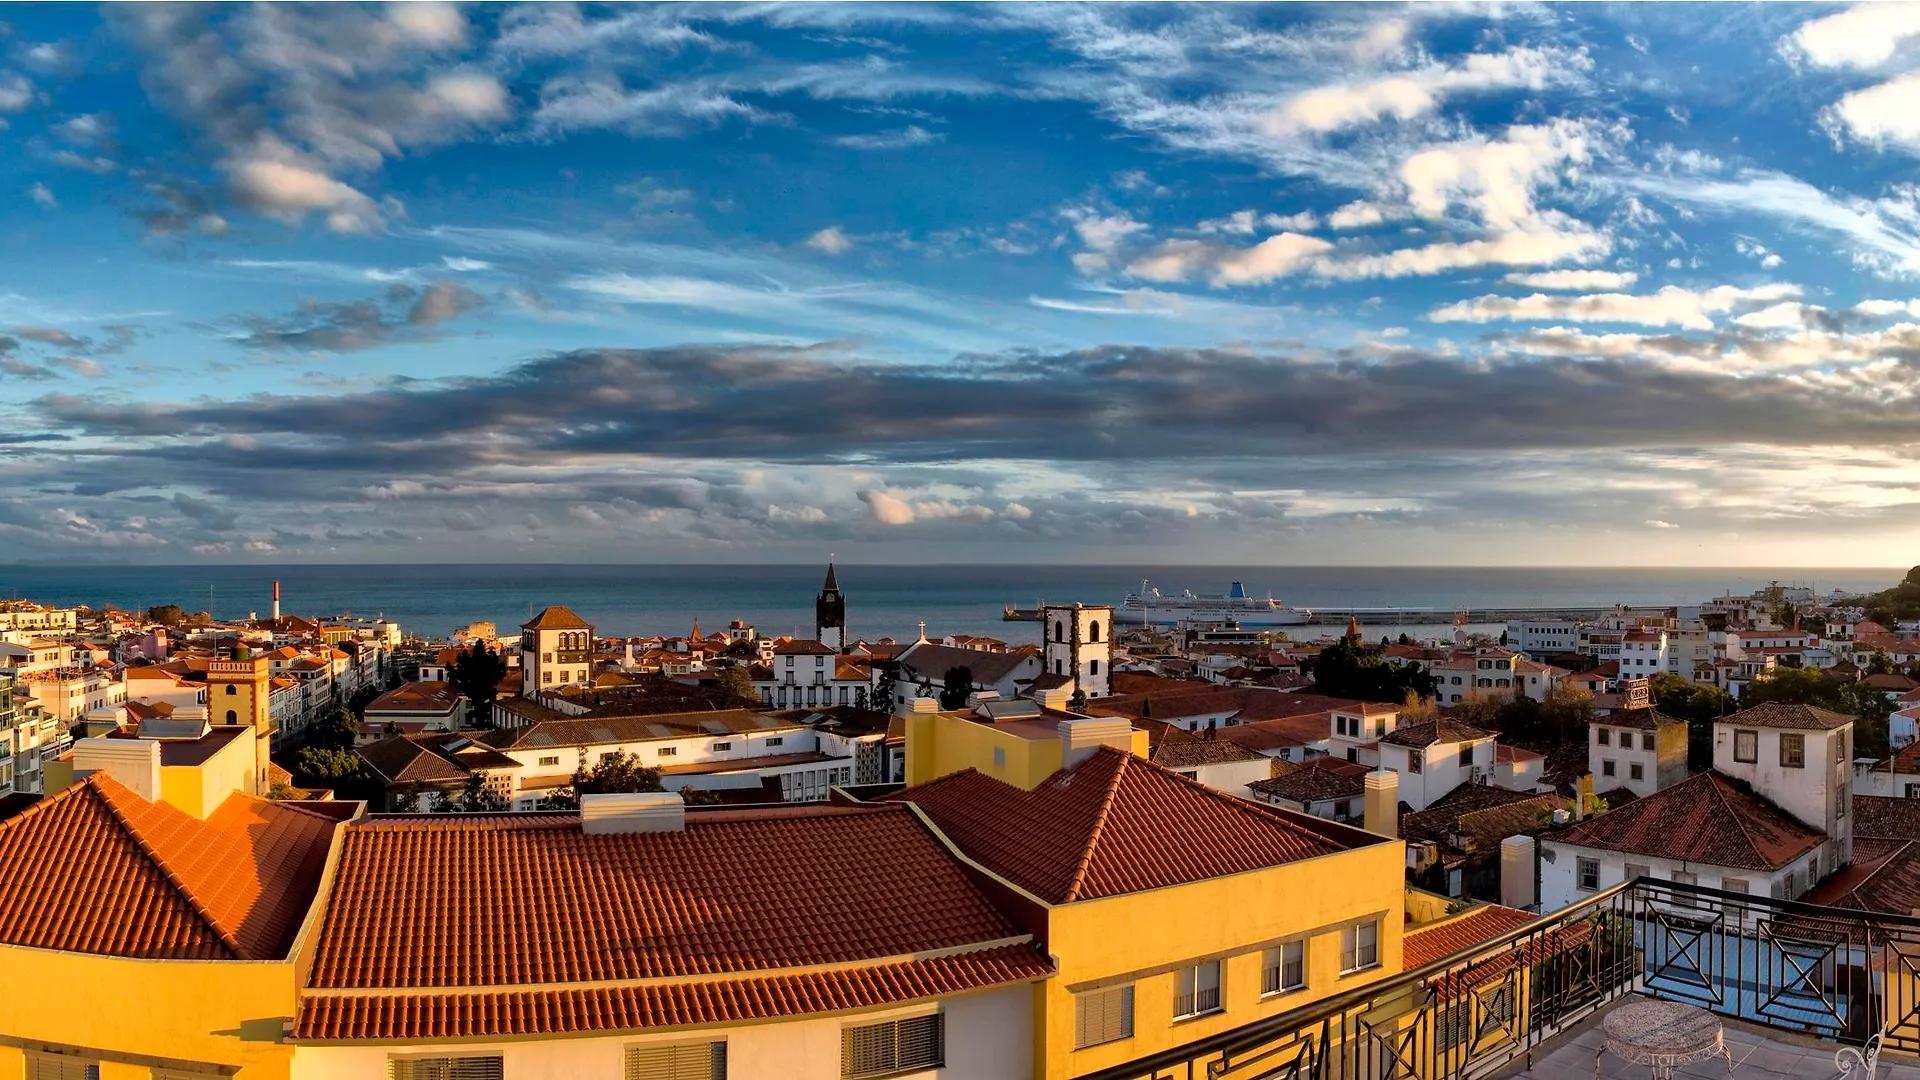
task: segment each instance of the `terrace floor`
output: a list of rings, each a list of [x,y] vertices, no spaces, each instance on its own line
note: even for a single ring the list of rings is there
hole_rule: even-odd
[[[1724,1038],[1734,1060],[1733,1080],[1830,1080],[1841,1075],[1834,1062],[1837,1044],[1788,1036],[1782,1033],[1729,1020],[1724,1023]],[[1536,1055],[1533,1065],[1500,1074],[1512,1080],[1595,1080],[1595,1056],[1603,1044],[1599,1015]],[[1646,1066],[1629,1064],[1607,1053],[1600,1058],[1598,1076],[1603,1080],[1648,1080],[1650,1073]],[[1883,1054],[1873,1080],[1920,1080],[1920,1063]],[[1725,1080],[1728,1075],[1726,1059],[1717,1058],[1675,1070],[1676,1080]]]

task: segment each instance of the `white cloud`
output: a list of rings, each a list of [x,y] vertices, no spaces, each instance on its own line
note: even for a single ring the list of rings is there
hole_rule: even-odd
[[[877,489],[867,489],[859,492],[858,497],[866,503],[873,518],[881,524],[896,526],[910,524],[915,518],[914,508],[903,500]]]
[[[1328,218],[1328,227],[1338,230],[1345,230],[1370,227],[1384,222],[1386,215],[1382,208],[1375,202],[1361,200],[1343,205],[1331,213]]]
[[[1537,293],[1524,297],[1484,296],[1435,309],[1426,318],[1437,322],[1544,321],[1605,322],[1711,330],[1715,325],[1712,317],[1742,306],[1771,303],[1796,297],[1801,293],[1797,285],[1782,284],[1746,289],[1726,285],[1696,292],[1669,285],[1652,294],[1634,295],[1617,293],[1559,296]]]
[[[537,137],[553,137],[570,131],[606,128],[634,135],[681,135],[695,128],[713,127],[733,118],[753,123],[783,122],[786,118],[741,102],[720,89],[693,82],[678,83],[632,91],[610,76],[567,77],[551,80],[540,90],[540,102],[531,119],[531,130]]]
[[[1500,54],[1473,54],[1456,66],[1433,65],[1363,83],[1350,83],[1321,87],[1298,94],[1283,103],[1267,120],[1266,127],[1271,134],[1325,133],[1386,118],[1408,121],[1437,110],[1443,98],[1458,93],[1510,88],[1538,89],[1574,80],[1592,67],[1585,53],[1549,49],[1519,48]]]
[[[317,169],[292,161],[262,157],[229,163],[226,169],[233,194],[241,203],[265,215],[294,224],[316,211],[325,214],[328,227],[335,232],[360,233],[377,230],[385,222],[371,197]]]
[[[1870,300],[1856,304],[1853,310],[1860,314],[1873,317],[1890,317],[1902,314],[1920,319],[1920,299],[1904,301]]]
[[[1799,329],[1805,326],[1807,313],[1817,313],[1824,310],[1816,305],[1806,305],[1793,301],[1784,301],[1735,317],[1732,322],[1745,328],[1762,330]]]
[[[25,78],[16,74],[0,74],[0,114],[21,112],[35,101],[35,90],[32,84]]]
[[[44,183],[36,182],[27,189],[27,195],[38,206],[43,209],[55,209],[58,205],[57,199]]]
[[[917,125],[909,125],[903,128],[869,133],[840,136],[832,140],[836,145],[858,150],[882,151],[904,149],[940,142],[945,136]]]
[[[1241,249],[1199,240],[1175,240],[1163,244],[1126,265],[1128,275],[1149,280],[1165,282],[1180,281],[1202,273],[1216,286],[1263,284],[1308,268],[1334,247],[1327,240],[1295,233],[1280,233],[1250,248]]]
[[[1920,4],[1896,2],[1872,2],[1860,4],[1848,10],[1807,22],[1781,41],[1781,51],[1790,58],[1824,68],[1874,68],[1886,63],[1903,50],[1905,38],[1920,36]]]
[[[1756,214],[1844,238],[1873,268],[1897,272],[1920,272],[1920,225],[1911,203],[1891,199],[1871,200],[1832,195],[1790,175],[1774,172],[1748,171],[1729,181],[1642,173],[1621,179],[1625,185],[1684,204],[1727,214]]]
[[[437,76],[428,83],[423,104],[429,112],[437,112],[451,119],[464,122],[482,122],[502,119],[511,111],[508,93],[502,83],[493,76],[475,72],[459,72]]]
[[[1823,113],[1823,120],[1831,130],[1843,130],[1858,140],[1880,146],[1892,144],[1920,154],[1920,72],[1912,72],[1881,84],[1847,94]]]
[[[805,240],[806,246],[830,255],[840,255],[852,249],[854,242],[837,226],[829,226],[814,233]]]
[[[1657,519],[1645,519],[1644,524],[1649,527],[1659,529],[1676,529],[1680,527],[1677,524],[1663,520]]]
[[[1487,266],[1520,266],[1585,261],[1605,255],[1612,245],[1608,237],[1581,223],[1565,220],[1560,229],[1501,233],[1484,240],[1438,243],[1373,255],[1353,254],[1323,261],[1316,271],[1335,279],[1390,278],[1434,275],[1448,270]]]
[[[1124,211],[1108,215],[1089,206],[1065,208],[1061,213],[1070,223],[1084,250],[1073,255],[1073,264],[1082,274],[1095,275],[1111,269],[1118,247],[1130,237],[1147,230],[1147,225],[1134,219]]]
[[[1530,273],[1513,273],[1506,275],[1506,282],[1536,289],[1574,291],[1592,291],[1599,290],[1616,291],[1632,287],[1639,277],[1636,273],[1599,270],[1586,270],[1569,269]]]
[[[1319,220],[1313,212],[1305,211],[1289,215],[1270,213],[1263,214],[1251,209],[1243,209],[1219,218],[1203,220],[1195,227],[1195,231],[1205,234],[1223,233],[1237,235],[1251,235],[1263,228],[1279,231],[1309,231],[1318,227]]]

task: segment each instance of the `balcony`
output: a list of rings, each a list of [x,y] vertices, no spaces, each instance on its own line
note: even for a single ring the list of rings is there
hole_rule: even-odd
[[[1508,1077],[1565,1080],[1595,1076],[1601,1017],[1633,995],[1695,1005],[1722,1018],[1737,1080],[1840,1076],[1834,1055],[1842,1046],[1861,1047],[1877,1032],[1883,1041],[1877,1077],[1920,1078],[1920,919],[1809,905],[1642,878],[1424,967],[1166,1052],[1082,1076],[1078,1080],[1479,1080]],[[1644,1079],[1649,1069],[1601,1054],[1599,1076]],[[1727,1061],[1719,1059],[1683,1068],[1678,1077],[1727,1077]]]

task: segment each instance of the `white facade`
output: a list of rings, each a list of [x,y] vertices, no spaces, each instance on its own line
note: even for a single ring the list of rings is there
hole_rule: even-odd
[[[1737,724],[1737,715],[1714,724],[1713,769],[1723,775],[1748,782],[1752,789],[1810,828],[1823,832],[1844,852],[1844,861],[1851,862],[1852,812],[1852,724],[1828,730],[1761,727]]]
[[[1511,620],[1506,627],[1507,647],[1534,656],[1556,653],[1575,653],[1580,642],[1580,626],[1573,621],[1561,619]]]
[[[29,607],[17,607],[0,611],[0,632],[15,631],[50,634],[58,636],[71,635],[77,631],[77,609],[44,609]]]
[[[344,1077],[385,1077],[390,1058],[429,1056],[500,1056],[504,1075],[515,1080],[579,1080],[623,1076],[626,1048],[725,1041],[728,1080],[841,1080],[842,1030],[939,1011],[943,1013],[944,1067],[890,1075],[909,1080],[1019,1080],[1033,1076],[1033,988],[1023,983],[898,1009],[659,1034],[462,1041],[448,1044],[360,1045],[302,1045],[294,1051],[292,1080],[333,1080]]]
[[[72,726],[92,710],[123,704],[126,699],[126,686],[119,672],[95,668],[80,668],[57,671],[22,679],[21,686],[41,708],[62,725]]]
[[[1651,795],[1662,787],[1658,746],[1660,734],[1657,730],[1607,725],[1603,716],[1589,725],[1589,769],[1596,794],[1623,787],[1639,797]],[[1677,731],[1683,754],[1686,733],[1683,727]],[[1677,779],[1685,779],[1684,768]]]
[[[1043,669],[1045,673],[1074,679],[1074,685],[1090,699],[1109,696],[1112,654],[1113,610],[1110,606],[1091,606],[1077,604],[1069,606],[1050,606],[1042,608],[1043,650]]]
[[[1491,783],[1496,773],[1496,738],[1490,737],[1457,742],[1440,740],[1423,747],[1408,747],[1385,740],[1379,744],[1378,767],[1398,774],[1398,798],[1414,811],[1421,811],[1462,784],[1473,782]]]
[[[1765,897],[1797,899],[1840,865],[1831,839],[1779,871],[1767,871],[1730,868],[1564,844],[1553,840],[1550,834],[1541,838],[1540,891],[1542,912],[1553,912],[1640,875],[1661,881],[1675,881]]]
[[[538,629],[531,623],[523,626],[520,647],[522,658],[522,696],[534,699],[542,692],[570,685],[585,684],[591,680],[593,655],[592,628],[564,609],[558,609],[565,613],[565,618],[552,620],[579,623],[581,625],[552,629]],[[535,622],[543,621],[553,609],[547,609]]]

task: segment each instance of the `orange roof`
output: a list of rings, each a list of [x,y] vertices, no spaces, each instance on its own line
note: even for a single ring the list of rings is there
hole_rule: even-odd
[[[1709,770],[1547,837],[1551,842],[1750,870],[1778,870],[1825,841],[1825,835],[1804,825],[1753,791],[1746,784]]]
[[[804,807],[689,812],[682,832],[584,834],[577,815],[392,816],[365,820],[348,829],[312,972],[315,997],[304,1002],[295,1037],[322,1039],[557,1032],[707,1023],[912,1000],[958,987],[1044,976],[1048,965],[1023,934],[972,885],[948,850],[904,806]]]
[[[449,684],[441,682],[409,682],[385,693],[367,704],[364,711],[370,713],[405,712],[444,713],[454,709],[461,699],[461,694]]]
[[[1030,945],[1023,944],[870,966],[720,980],[570,989],[482,993],[361,995],[322,991],[304,993],[292,1032],[294,1041],[451,1038],[587,1032],[699,1026],[902,1005],[1010,982],[1038,980],[1052,973],[1051,965]]]
[[[1412,970],[1442,958],[1471,949],[1480,944],[1536,920],[1540,917],[1522,910],[1496,905],[1486,905],[1460,917],[1410,930],[1403,937],[1403,970]]]
[[[1336,839],[1331,829],[1310,826],[1279,810],[1218,792],[1123,751],[1104,747],[1073,769],[1058,771],[1030,792],[969,769],[889,796],[916,804],[966,853],[1048,903],[1067,903],[1192,882],[1329,854],[1354,846]]]
[[[563,606],[550,606],[543,609],[534,619],[522,624],[522,629],[547,630],[591,630],[592,626],[569,609]]]
[[[15,945],[140,958],[246,960],[283,959],[314,896],[337,822],[304,808],[235,793],[202,822],[164,802],[149,803],[104,773],[97,773],[0,825],[0,941]]]

